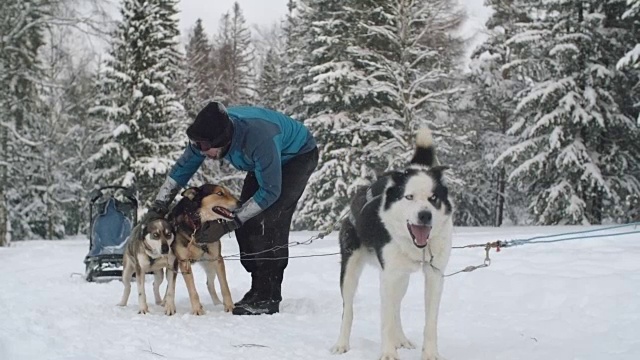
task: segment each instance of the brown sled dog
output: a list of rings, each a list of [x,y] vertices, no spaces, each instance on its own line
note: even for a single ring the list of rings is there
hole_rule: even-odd
[[[192,236],[203,222],[214,220],[230,220],[234,217],[231,212],[239,206],[239,201],[223,186],[211,184],[205,184],[199,187],[192,187],[184,190],[182,194],[183,198],[173,207],[168,217],[175,230],[176,237],[171,247],[172,265],[173,272],[168,273],[168,284],[165,305],[166,314],[171,315],[176,312],[175,303],[175,285],[178,267],[184,278],[188,291],[193,315],[201,315],[205,313],[196,290],[194,279],[191,268],[193,262],[199,261],[205,270],[207,277],[207,287],[214,304],[221,304],[220,300],[215,292],[214,281],[217,274],[223,299],[224,309],[227,313],[233,309],[233,303],[227,281],[224,262],[221,256],[221,241],[204,244],[197,244]]]
[[[146,273],[152,271],[154,275],[153,289],[154,291],[155,303],[159,305],[163,304],[160,294],[159,289],[164,277],[164,270],[169,266],[170,262],[169,258],[170,248],[174,239],[173,228],[167,220],[163,219],[150,220],[147,224],[138,223],[133,229],[128,239],[123,260],[123,266],[122,281],[124,285],[124,291],[119,306],[126,306],[128,301],[131,289],[131,279],[135,271],[138,291],[139,313],[144,315],[149,311],[146,299],[145,286],[145,277]]]

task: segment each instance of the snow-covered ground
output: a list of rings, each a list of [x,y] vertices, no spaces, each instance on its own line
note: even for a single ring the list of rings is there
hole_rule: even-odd
[[[193,359],[378,359],[380,348],[378,278],[375,269],[366,268],[356,299],[354,326],[350,353],[332,356],[329,351],[338,335],[341,313],[341,299],[339,293],[339,256],[291,259],[285,277],[281,313],[273,316],[245,317],[233,316],[212,305],[206,291],[204,273],[198,266],[195,275],[207,314],[199,317],[190,315],[188,297],[183,280],[179,277],[177,289],[178,315],[167,317],[159,306],[150,303],[151,315],[138,315],[134,290],[127,308],[116,307],[122,292],[121,282],[91,283],[71,274],[84,272],[83,259],[89,246],[87,239],[17,242],[10,248],[0,248],[0,359],[4,360]],[[440,352],[449,360],[476,359],[538,360],[587,359],[640,359],[640,235],[635,235],[513,247],[492,254],[493,264],[488,268],[446,279],[440,318]],[[455,245],[520,238],[582,229],[577,227],[524,227],[520,228],[456,228]],[[420,347],[423,327],[423,289],[421,275],[414,273],[403,307],[403,323],[407,336]],[[228,278],[235,301],[241,297],[249,285],[249,277],[237,261],[227,261]],[[454,250],[447,273],[483,261],[483,249]],[[336,234],[308,245],[291,248],[291,255],[331,253],[337,251]],[[402,359],[420,359],[420,349],[398,351]],[[237,253],[235,241],[227,238],[223,243],[223,253]],[[292,240],[307,240],[315,232],[292,233]],[[147,279],[147,295],[152,300],[151,275]]]

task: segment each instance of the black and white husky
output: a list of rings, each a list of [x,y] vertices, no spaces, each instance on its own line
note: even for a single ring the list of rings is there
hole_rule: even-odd
[[[437,321],[444,280],[443,273],[448,262],[451,248],[453,226],[452,217],[453,207],[448,195],[448,190],[442,180],[445,167],[437,166],[435,150],[431,133],[428,129],[420,129],[416,137],[416,150],[411,162],[404,170],[387,173],[368,188],[359,189],[352,200],[350,217],[342,222],[339,238],[341,249],[341,270],[340,281],[343,304],[342,324],[338,341],[332,349],[333,353],[343,353],[349,350],[349,341],[353,318],[353,302],[360,275],[367,259],[376,264],[381,271],[380,280],[382,320],[382,359],[398,359],[397,348],[415,348],[414,344],[405,336],[401,323],[400,304],[408,288],[410,273],[420,270],[425,274],[425,322],[422,360],[442,360],[437,347]]]

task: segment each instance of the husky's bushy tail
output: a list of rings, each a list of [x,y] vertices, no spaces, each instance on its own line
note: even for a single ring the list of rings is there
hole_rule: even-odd
[[[410,163],[412,164],[425,166],[429,167],[433,167],[438,165],[435,151],[435,147],[431,131],[427,128],[422,128],[417,131],[416,136],[416,147],[414,155]]]

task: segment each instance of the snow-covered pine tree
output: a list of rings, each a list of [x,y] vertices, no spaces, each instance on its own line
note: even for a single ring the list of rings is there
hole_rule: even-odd
[[[627,47],[624,56],[617,62],[617,69],[622,71],[629,81],[619,85],[621,94],[626,96],[622,101],[624,111],[628,113],[630,117],[636,119],[636,125],[640,127],[640,0],[626,0],[626,10],[623,14],[619,25],[626,29],[626,39],[618,40]],[[618,207],[618,215],[615,220],[624,221],[640,221],[640,189],[629,188],[622,206]],[[640,136],[633,137],[632,134],[623,134],[627,140],[627,147],[636,149],[636,154],[640,153]],[[640,178],[640,170],[636,166],[635,177]],[[619,0],[617,5],[621,5]]]
[[[213,48],[203,27],[201,19],[197,19],[194,27],[189,34],[188,42],[185,50],[185,68],[181,99],[184,105],[187,114],[190,119],[194,119],[197,114],[206,103],[207,100],[214,98],[216,89],[214,63],[212,57],[212,52]]]
[[[246,20],[238,3],[235,2],[231,11],[224,14],[220,20],[219,30],[215,40],[214,48],[215,76],[216,82],[215,97],[226,105],[252,104],[255,97],[255,93],[253,81],[253,65],[254,57],[250,31],[246,24]]]
[[[613,19],[621,16],[608,13],[613,9],[601,1],[575,1],[555,0],[536,4],[537,8],[531,7],[526,9],[539,15],[528,30],[513,36],[507,43],[520,57],[513,61],[511,68],[534,83],[523,95],[515,111],[522,119],[509,130],[519,136],[519,143],[509,148],[496,162],[511,161],[516,167],[508,178],[527,188],[531,200],[530,209],[538,224],[586,224],[601,223],[609,210],[618,207],[627,188],[639,188],[640,183],[633,170],[637,168],[638,158],[633,149],[625,147],[626,140],[638,132],[633,121],[615,100],[619,98],[617,83],[623,80],[615,69],[616,57],[622,56],[623,52],[617,39],[612,40],[611,34],[621,30]]]
[[[43,44],[43,30],[46,25],[50,11],[47,1],[39,0],[5,0],[0,3],[0,150],[2,157],[0,161],[0,246],[8,246],[12,239],[22,239],[33,235],[32,227],[42,220],[42,216],[38,216],[30,210],[31,206],[39,202],[37,195],[31,192],[35,189],[29,184],[33,171],[42,171],[32,163],[32,151],[42,146],[41,139],[37,138],[33,130],[39,123],[41,110],[40,91],[37,79],[41,78],[40,62],[37,57],[38,51]]]
[[[288,77],[284,97],[292,114],[305,122],[315,136],[320,152],[320,159],[317,169],[310,179],[307,189],[300,202],[294,224],[295,228],[323,229],[335,223],[347,207],[349,197],[358,185],[367,185],[361,179],[372,175],[363,173],[366,168],[355,155],[362,147],[351,113],[357,110],[356,100],[351,88],[356,80],[351,56],[347,50],[353,43],[353,33],[356,23],[342,1],[330,0],[307,0],[296,3],[296,28],[291,29],[287,52],[287,72],[295,76]]]
[[[64,228],[67,235],[74,234],[87,233],[89,224],[86,217],[89,212],[89,205],[88,196],[95,185],[89,178],[92,168],[85,160],[92,155],[95,148],[95,135],[91,132],[94,130],[88,123],[87,119],[92,119],[89,110],[94,104],[97,96],[95,81],[95,71],[93,63],[83,61],[73,64],[73,77],[64,79],[67,85],[62,100],[65,105],[65,113],[70,121],[70,127],[64,137],[72,137],[74,141],[68,141],[64,144],[68,159],[68,164],[72,167],[69,171],[71,176],[74,180],[72,190],[76,198],[72,201],[63,203],[65,216],[64,220]],[[80,181],[80,188],[76,188],[76,181]]]
[[[363,141],[366,157],[362,160],[376,172],[404,166],[410,157],[413,149],[413,138],[416,129],[426,126],[435,131],[442,154],[450,148],[447,143],[452,136],[446,125],[441,122],[442,114],[449,112],[448,96],[458,91],[452,84],[453,73],[458,68],[463,50],[463,42],[453,34],[465,20],[464,12],[456,1],[444,0],[355,1],[352,10],[360,24],[355,43],[349,48],[358,69],[358,82],[353,88],[353,93],[366,99],[358,113],[357,121]]]
[[[79,210],[84,207],[78,203],[85,200],[82,188],[82,172],[77,171],[84,159],[76,150],[82,136],[81,130],[86,120],[85,116],[88,102],[91,98],[91,91],[86,91],[89,77],[85,75],[88,59],[79,56],[77,50],[69,41],[73,36],[75,29],[64,26],[47,26],[45,33],[46,44],[40,48],[39,58],[41,63],[40,94],[42,105],[37,123],[30,126],[29,133],[34,139],[38,139],[39,145],[29,151],[29,166],[36,170],[31,173],[27,184],[22,185],[29,194],[34,198],[29,205],[28,217],[31,217],[31,230],[34,235],[46,239],[59,239],[71,233],[77,233],[80,222],[86,221],[85,213],[81,214]],[[53,16],[60,17],[66,15],[58,8]]]
[[[514,60],[510,49],[505,43],[522,25],[530,22],[526,13],[522,11],[519,0],[489,0],[484,3],[494,11],[486,23],[488,34],[487,40],[476,48],[471,55],[470,73],[467,79],[470,83],[465,93],[457,100],[457,110],[454,115],[469,137],[456,154],[461,160],[457,162],[465,191],[460,192],[456,204],[457,223],[471,225],[488,225],[501,226],[506,214],[515,223],[522,222],[515,210],[518,206],[518,192],[508,185],[504,163],[494,168],[492,164],[499,154],[503,153],[514,138],[506,133],[515,121],[516,96],[525,86],[524,81],[513,74],[504,65]]]
[[[310,56],[304,49],[306,39],[305,36],[309,31],[311,21],[300,21],[309,17],[310,12],[314,10],[307,5],[308,1],[301,2],[293,0],[288,0],[288,12],[283,25],[283,29],[285,42],[283,54],[284,64],[281,70],[282,76],[282,106],[284,111],[291,116],[298,119],[303,120],[307,111],[303,101],[303,87],[311,81],[308,69],[310,62]]]
[[[284,64],[281,50],[272,46],[267,51],[262,62],[260,75],[257,86],[258,103],[262,106],[276,110],[283,111],[284,109],[282,102],[283,83],[282,70]]]
[[[285,82],[283,69],[286,63],[285,57],[286,53],[286,33],[287,21],[286,18],[268,26],[262,27],[257,27],[253,41],[255,60],[257,68],[256,95],[256,104],[277,110],[286,112],[282,95]]]
[[[114,34],[108,60],[104,65],[99,83],[100,95],[98,103],[92,110],[94,117],[103,130],[97,139],[99,147],[89,159],[94,164],[93,179],[95,184],[112,184],[137,187],[140,195],[141,205],[149,203],[164,179],[165,175],[183,148],[186,138],[183,131],[176,131],[184,121],[184,110],[176,95],[176,77],[179,73],[182,59],[177,49],[178,22],[176,0],[121,0],[121,20]]]
[[[640,127],[640,0],[626,0],[628,7],[622,16],[622,22],[620,25],[625,27],[628,31],[627,33],[631,35],[627,44],[627,50],[623,57],[617,62],[617,69],[624,71],[630,77],[630,81],[634,84],[630,92],[632,96],[631,101],[633,101],[631,111],[636,111],[637,120]]]

